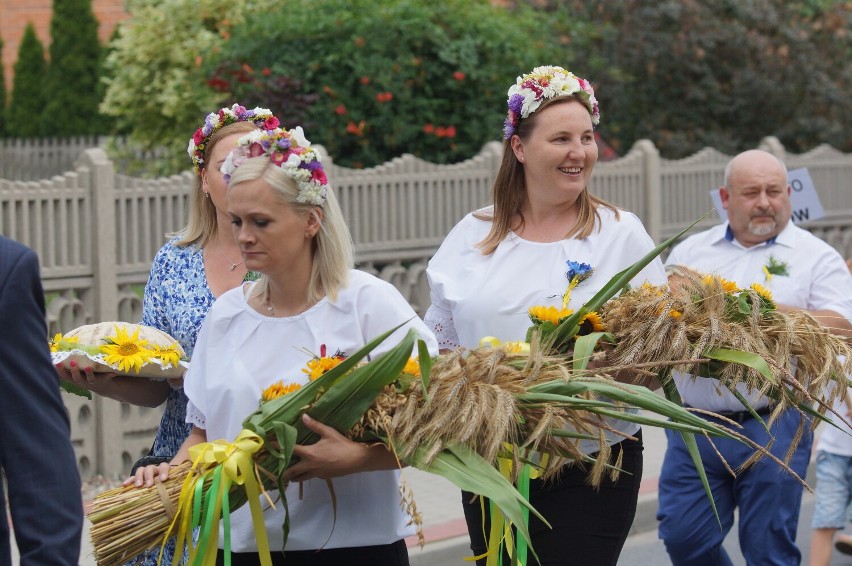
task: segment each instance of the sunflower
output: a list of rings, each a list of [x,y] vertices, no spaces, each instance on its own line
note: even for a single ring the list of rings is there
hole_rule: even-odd
[[[150,349],[146,348],[148,341],[138,338],[140,327],[136,329],[132,336],[129,336],[124,328],[115,325],[116,335],[105,338],[107,344],[100,347],[101,353],[105,354],[105,362],[113,367],[117,364],[119,372],[129,373],[132,368],[138,374],[144,364],[148,363],[154,354]]]
[[[282,380],[277,381],[262,391],[261,398],[263,402],[267,402],[282,396],[299,390],[302,386],[296,383],[292,383],[285,386]]]
[[[763,286],[758,283],[754,283],[749,287],[758,294],[763,301],[765,301],[774,307],[774,301],[770,290]]]
[[[70,349],[70,345],[78,343],[78,337],[74,336],[68,337],[64,337],[61,333],[57,333],[52,340],[49,340],[50,351],[53,352]]]
[[[403,373],[417,377],[421,376],[420,366],[418,360],[414,358],[409,358],[405,366],[402,371]]]
[[[606,327],[602,319],[598,313],[594,311],[590,311],[580,320],[579,325],[578,335],[583,336],[591,333],[604,331]]]
[[[171,346],[162,347],[157,345],[151,345],[152,357],[160,360],[163,364],[172,366],[173,367],[177,367],[181,357],[181,352],[179,351],[177,342],[174,342]]]
[[[557,325],[564,319],[572,315],[574,311],[566,308],[559,309],[553,306],[535,306],[529,308],[529,315],[533,323],[537,324],[544,322],[550,322]]]
[[[317,379],[325,373],[340,364],[345,358],[341,356],[337,356],[329,357],[323,356],[321,357],[315,357],[308,361],[306,367],[302,371],[308,375],[310,380],[313,381]]]
[[[709,286],[713,284],[714,280],[721,286],[724,292],[729,293],[736,293],[739,289],[736,283],[732,281],[727,280],[720,276],[709,275],[705,275],[702,279],[703,285]]]

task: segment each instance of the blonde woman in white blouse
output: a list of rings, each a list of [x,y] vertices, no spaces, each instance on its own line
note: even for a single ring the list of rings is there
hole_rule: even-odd
[[[190,446],[218,439],[233,441],[242,429],[243,419],[256,409],[263,390],[276,383],[301,386],[310,379],[303,370],[313,354],[321,356],[324,349],[349,356],[383,332],[405,324],[372,352],[375,356],[395,346],[410,328],[416,329],[433,355],[438,353],[435,339],[394,286],[366,273],[352,269],[353,253],[349,232],[318,157],[299,127],[292,130],[275,129],[252,132],[239,140],[221,168],[229,179],[227,205],[234,233],[247,267],[262,274],[261,278],[218,297],[203,323],[186,378],[187,420],[194,427],[171,464],[188,460]],[[290,528],[285,545],[283,531],[285,507],[263,505],[266,528],[274,565],[370,564],[380,566],[407,566],[409,560],[404,538],[414,533],[409,514],[400,507],[398,462],[386,447],[355,442],[321,423],[305,418],[305,425],[321,437],[317,443],[293,448],[298,461],[284,473]],[[252,566],[261,564],[248,504],[231,513],[231,565]],[[146,485],[168,478],[168,465],[142,467],[126,484]],[[218,563],[223,563],[225,551],[219,550]],[[224,548],[223,532],[220,528],[220,550]]]
[[[538,67],[518,80],[509,91],[503,159],[493,186],[493,205],[467,215],[449,234],[427,268],[432,301],[424,321],[435,333],[442,350],[475,347],[485,335],[505,341],[524,340],[529,321],[527,308],[537,305],[561,306],[567,284],[568,261],[590,265],[593,272],[572,291],[568,308],[576,308],[592,297],[612,276],[638,260],[654,247],[639,218],[589,194],[588,184],[599,155],[593,129],[600,115],[590,83],[559,67]],[[531,481],[531,503],[551,523],[552,531],[534,517],[530,519],[532,542],[541,564],[615,565],[634,517],[642,471],[641,429],[635,424],[613,419],[610,423],[619,433],[607,433],[614,463],[620,456],[622,472],[616,482],[605,480],[598,490],[587,485],[587,469],[579,464],[566,466],[553,482]],[[464,492],[463,500],[474,557],[487,551],[488,519],[482,517],[480,502]],[[655,259],[631,283],[665,284],[666,278],[661,263]],[[587,454],[597,450],[598,441],[580,441],[580,449]]]

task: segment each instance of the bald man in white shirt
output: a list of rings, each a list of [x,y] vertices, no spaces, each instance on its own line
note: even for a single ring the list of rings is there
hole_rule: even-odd
[[[756,282],[770,289],[780,311],[805,310],[833,332],[852,338],[852,278],[842,257],[831,246],[791,222],[790,188],[785,165],[769,152],[751,149],[734,157],[726,168],[724,185],[720,190],[721,201],[728,214],[728,221],[689,238],[673,249],[665,264],[682,265],[698,271],[722,276],[744,288]],[[732,564],[722,544],[734,521],[734,510],[739,507],[739,539],[743,555],[749,565],[799,565],[802,555],[795,542],[802,491],[800,482],[766,458],[734,478],[706,439],[697,439],[721,522],[721,530],[679,433],[668,432],[668,445],[659,482],[659,536],[664,541],[674,566],[727,565]],[[720,413],[742,425],[741,432],[765,447],[773,437],[772,453],[783,459],[801,420],[797,411],[790,411],[777,419],[767,435],[764,423],[754,418],[736,398],[712,379],[675,374],[675,380],[685,405]],[[733,470],[752,454],[742,443],[716,440],[716,447]],[[803,436],[789,466],[803,478],[811,456],[812,434]],[[745,396],[764,420],[771,410],[769,398],[744,390]]]

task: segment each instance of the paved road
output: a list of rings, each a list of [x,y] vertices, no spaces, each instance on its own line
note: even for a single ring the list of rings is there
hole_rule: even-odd
[[[630,536],[617,566],[665,566],[671,564],[662,542],[657,537],[656,530],[652,530]],[[811,525],[814,506],[814,496],[806,493],[804,497],[797,536],[797,542],[803,554],[802,564],[807,564],[812,532]],[[741,554],[735,524],[724,545],[729,554],[734,566],[747,566]],[[852,556],[842,554],[834,550],[830,566],[852,566]]]

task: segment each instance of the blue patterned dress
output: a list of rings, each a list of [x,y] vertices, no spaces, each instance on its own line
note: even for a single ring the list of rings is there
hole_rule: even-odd
[[[200,248],[193,246],[180,247],[175,245],[177,239],[173,239],[160,249],[154,258],[148,281],[144,291],[142,324],[165,331],[175,338],[191,358],[199,329],[208,311],[215,299],[207,283],[203,262],[203,254]],[[171,388],[153,446],[152,456],[174,457],[193,426],[185,422],[187,398],[182,389]],[[139,566],[156,566],[159,548],[145,557],[141,555],[127,563]],[[171,564],[174,548],[173,540],[165,549],[162,564]]]

